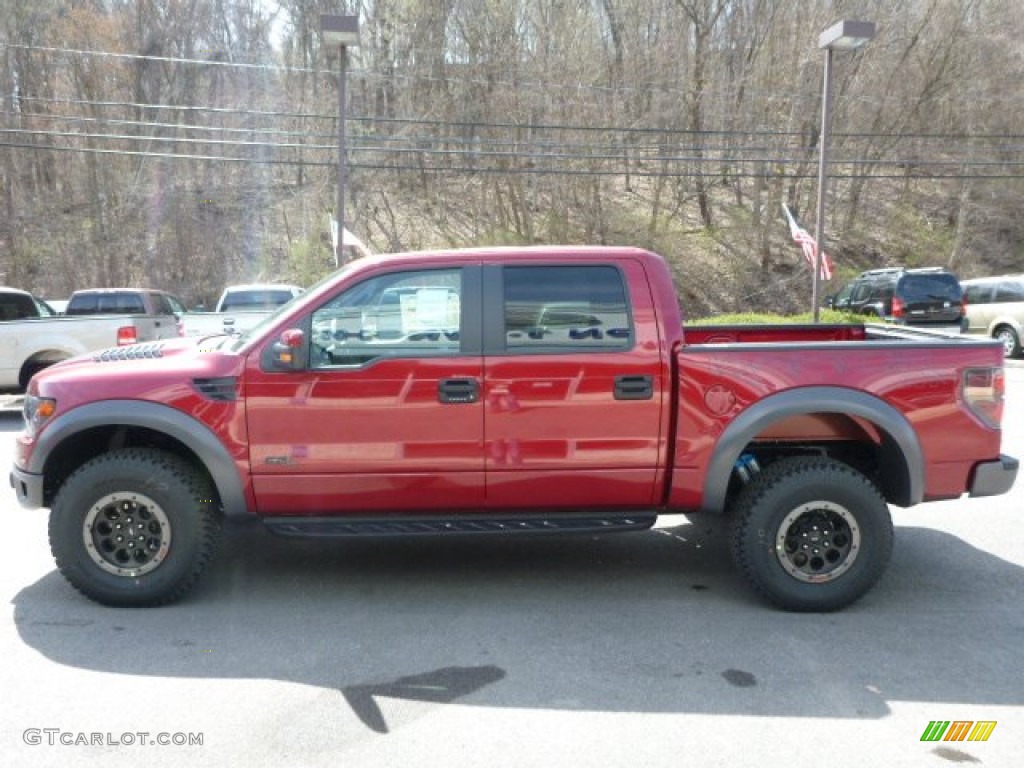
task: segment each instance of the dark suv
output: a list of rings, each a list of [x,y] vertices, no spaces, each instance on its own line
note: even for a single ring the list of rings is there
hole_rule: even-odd
[[[826,297],[826,305],[834,309],[875,316],[887,322],[926,327],[938,330],[960,332],[964,331],[965,315],[962,287],[954,274],[940,267],[910,269],[893,267],[865,271],[835,294]]]

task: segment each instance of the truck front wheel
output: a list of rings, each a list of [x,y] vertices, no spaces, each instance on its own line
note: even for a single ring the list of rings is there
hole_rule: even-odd
[[[735,562],[757,591],[782,608],[793,611],[835,611],[859,599],[879,580],[890,558],[893,540],[892,521],[885,501],[872,481],[845,464],[823,457],[786,458],[770,465],[750,481],[731,506],[733,516],[732,551]]]
[[[180,599],[196,582],[216,548],[220,529],[220,513],[208,480],[190,464],[171,454],[153,449],[129,448],[106,453],[88,462],[71,475],[56,496],[49,520],[50,546],[60,571],[74,587],[94,601],[113,606],[157,606]]]

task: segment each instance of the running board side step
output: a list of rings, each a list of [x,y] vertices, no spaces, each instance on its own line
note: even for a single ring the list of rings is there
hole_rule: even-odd
[[[499,516],[435,517],[431,516],[354,518],[336,517],[298,517],[282,516],[262,518],[263,525],[273,533],[286,536],[324,538],[342,537],[473,534],[602,533],[646,530],[656,522],[657,515],[649,511],[641,514],[537,516]]]

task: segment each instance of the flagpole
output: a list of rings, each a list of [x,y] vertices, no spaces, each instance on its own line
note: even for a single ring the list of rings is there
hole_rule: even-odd
[[[812,283],[812,307],[813,321],[816,325],[820,320],[820,280],[822,256],[824,249],[824,223],[826,172],[828,160],[828,143],[830,131],[832,91],[832,72],[833,48],[826,47],[823,90],[821,131],[819,139],[818,191],[815,230],[815,254]]]

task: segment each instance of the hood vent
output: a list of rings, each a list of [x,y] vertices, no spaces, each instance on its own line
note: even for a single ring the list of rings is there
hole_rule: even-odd
[[[95,353],[92,359],[96,362],[106,362],[130,360],[162,358],[163,354],[163,343],[143,343],[126,346],[110,348]]]
[[[237,377],[219,377],[217,378],[199,378],[193,379],[193,386],[202,396],[210,400],[226,402],[237,400]]]

